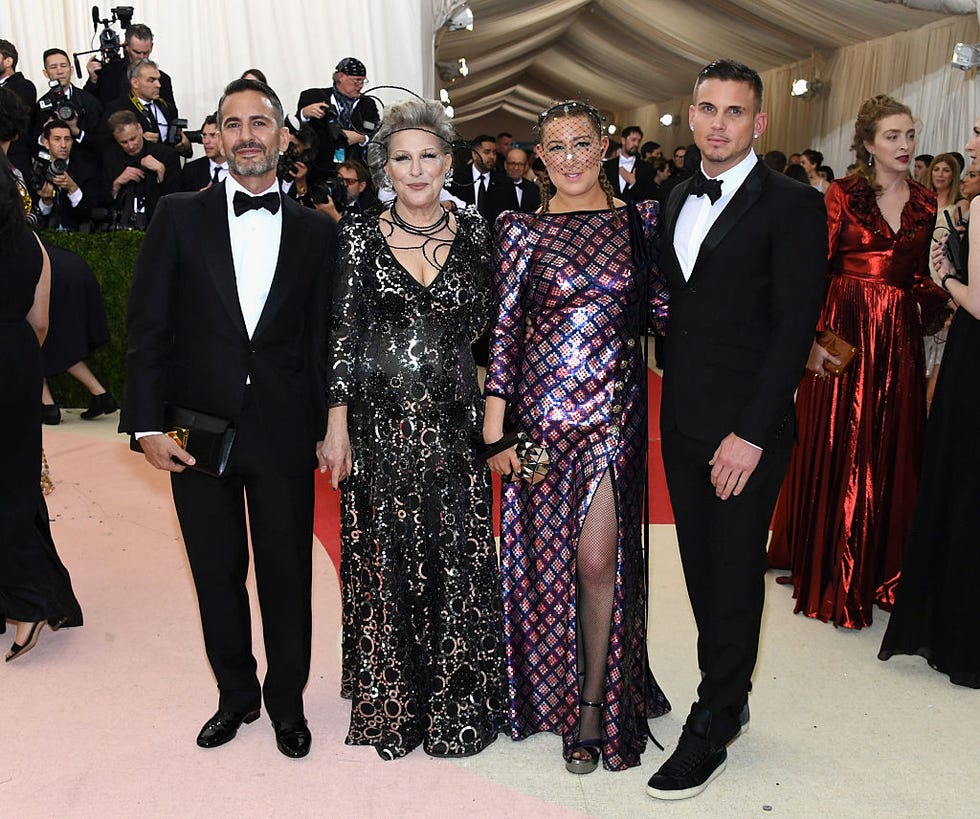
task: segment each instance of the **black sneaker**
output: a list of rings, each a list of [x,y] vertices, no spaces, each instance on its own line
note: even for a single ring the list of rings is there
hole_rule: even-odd
[[[646,789],[647,793],[653,798],[667,800],[680,800],[698,795],[716,778],[724,771],[727,763],[727,752],[724,746],[719,748],[703,737],[696,734],[689,726],[685,725],[676,749],[668,759],[649,780]]]

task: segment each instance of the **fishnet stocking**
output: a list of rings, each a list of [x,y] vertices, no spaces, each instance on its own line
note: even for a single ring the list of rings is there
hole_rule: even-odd
[[[581,531],[577,553],[578,604],[577,611],[579,646],[580,699],[599,703],[603,702],[617,564],[618,524],[616,501],[610,473],[607,469],[595,492]],[[579,740],[600,738],[602,710],[598,708],[583,706],[580,710]]]

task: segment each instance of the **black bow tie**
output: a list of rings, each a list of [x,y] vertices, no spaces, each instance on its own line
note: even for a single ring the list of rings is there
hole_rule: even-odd
[[[236,191],[233,200],[233,204],[235,215],[239,216],[248,211],[253,210],[267,209],[270,213],[274,214],[278,212],[281,203],[280,196],[277,192],[269,192],[260,196],[252,196],[247,194],[242,191]]]
[[[708,179],[699,169],[694,176],[688,191],[688,195],[699,197],[703,195],[707,195],[713,205],[721,196],[722,179]]]

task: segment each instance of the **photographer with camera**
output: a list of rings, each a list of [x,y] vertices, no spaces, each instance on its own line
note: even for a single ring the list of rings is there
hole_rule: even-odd
[[[361,94],[367,75],[366,66],[355,57],[347,57],[337,64],[331,88],[313,88],[302,91],[298,101],[297,113],[302,123],[311,125],[319,141],[317,168],[324,177],[333,176],[337,164],[349,159],[364,160],[364,147],[381,120],[375,100]]]
[[[24,77],[22,73],[16,70],[19,58],[17,49],[12,43],[4,39],[0,39],[0,88],[7,89],[17,96],[28,110],[37,100],[36,88],[33,82]],[[11,164],[20,171],[25,179],[29,176],[31,164],[31,151],[27,130],[20,130],[17,138],[10,144],[7,157]]]
[[[93,56],[86,65],[89,77],[84,89],[98,98],[104,107],[115,101],[119,96],[129,94],[130,84],[126,69],[130,66],[150,58],[153,48],[153,34],[148,26],[141,24],[126,26],[122,58],[109,60],[104,63],[97,56]],[[177,108],[170,76],[160,71],[161,98],[176,112]],[[122,9],[111,9],[114,14]]]
[[[378,207],[379,201],[374,191],[369,171],[364,164],[356,160],[348,160],[338,165],[336,179],[328,188],[329,195],[323,204],[316,207],[335,222],[339,222],[346,214],[362,214]]]
[[[135,114],[142,127],[146,140],[168,145],[179,154],[189,157],[192,152],[191,144],[183,132],[187,120],[177,119],[177,109],[161,96],[161,74],[156,63],[148,59],[129,65],[127,72],[130,82],[129,93],[117,98],[105,108],[105,119],[119,111],[130,111]]]
[[[56,121],[64,122],[70,130],[76,156],[83,154],[95,164],[99,161],[99,140],[103,106],[97,98],[72,83],[73,69],[67,52],[59,48],[50,48],[43,53],[44,74],[49,81],[49,90],[33,105],[30,135],[30,143],[35,153],[40,140],[42,131],[49,122]]]
[[[205,156],[185,164],[182,170],[182,190],[189,192],[201,191],[224,180],[228,171],[228,162],[223,153],[216,115],[212,114],[206,117],[201,127],[200,134]]]
[[[103,163],[104,187],[113,203],[113,227],[144,230],[162,196],[180,190],[181,175],[178,157],[169,146],[146,140],[139,120],[133,111],[125,110],[113,113],[106,123],[115,143],[105,153]]]
[[[38,197],[39,226],[65,230],[77,231],[86,228],[92,208],[97,206],[100,195],[100,183],[97,169],[83,157],[73,157],[73,138],[69,124],[57,118],[45,125],[40,138],[44,151],[40,152],[32,167],[31,184]]]

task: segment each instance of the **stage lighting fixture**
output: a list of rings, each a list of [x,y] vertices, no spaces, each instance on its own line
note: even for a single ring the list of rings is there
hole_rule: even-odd
[[[964,71],[970,70],[980,66],[980,44],[975,44],[957,43],[954,47],[953,53],[951,61],[951,65]]]
[[[790,94],[792,97],[809,98],[818,92],[822,86],[821,82],[817,80],[809,80],[802,78],[792,80]]]
[[[450,101],[450,97],[448,92],[444,87],[440,91],[440,101],[445,104],[448,104]]]
[[[615,124],[611,123],[607,126],[607,132],[610,136],[611,135],[615,134],[617,129]]]
[[[449,31],[473,30],[474,16],[468,5],[463,4],[451,13],[445,25]]]
[[[457,62],[447,61],[436,62],[436,67],[440,78],[445,82],[450,83],[468,75],[469,71],[465,58],[460,58]]]
[[[465,58],[459,58],[458,62],[459,68],[459,72],[462,77],[466,77],[468,75],[469,71]]]
[[[661,116],[659,119],[660,124],[664,127],[670,127],[677,123],[677,117],[674,115],[669,113]]]
[[[454,107],[451,105],[445,105],[445,112],[448,118],[450,119],[454,118]]]

